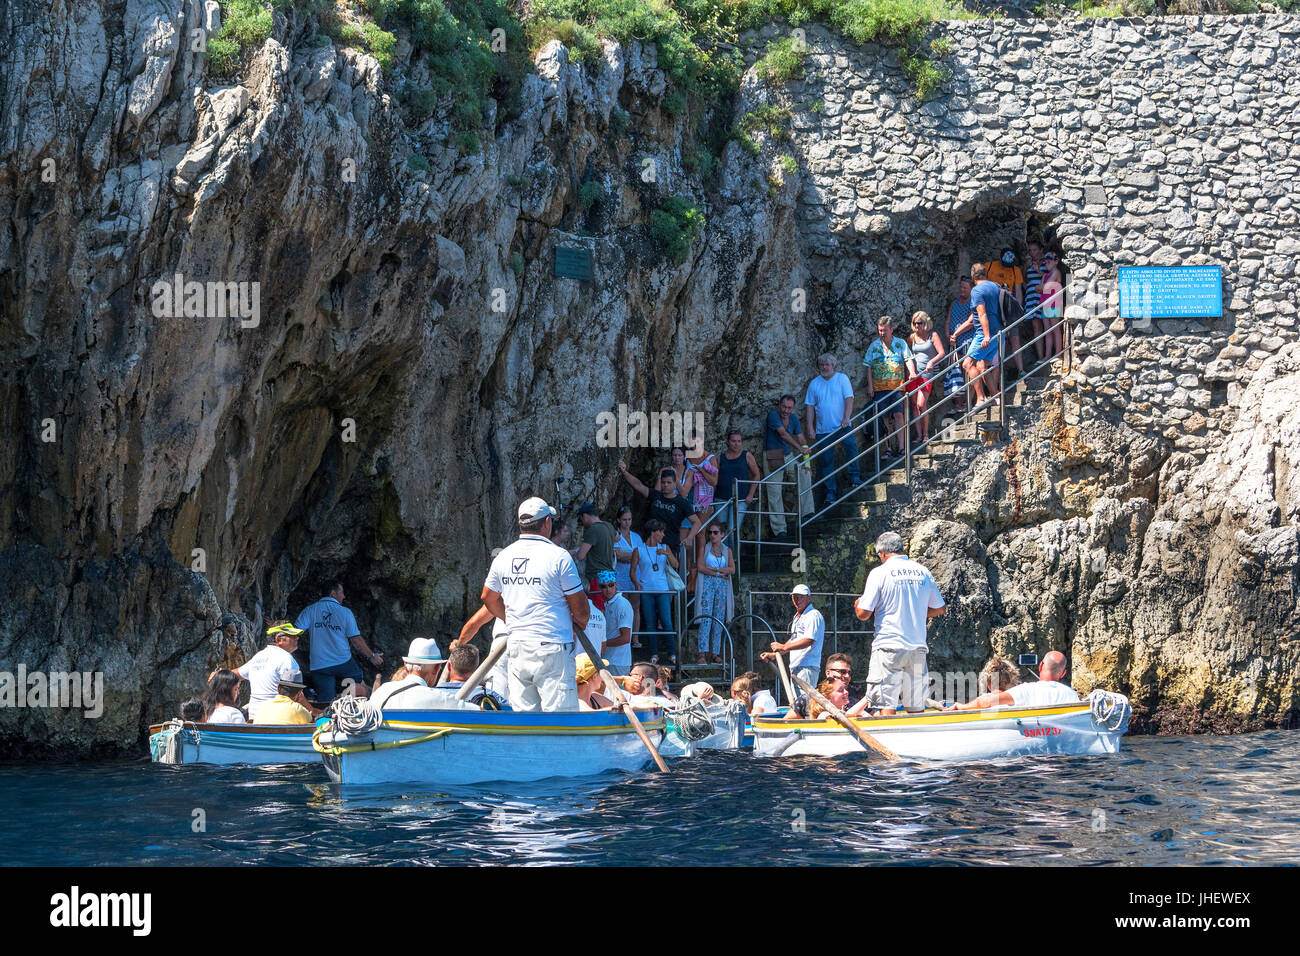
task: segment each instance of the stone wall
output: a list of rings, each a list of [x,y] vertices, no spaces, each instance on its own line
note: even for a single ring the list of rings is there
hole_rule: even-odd
[[[1070,381],[1139,431],[1156,434],[1201,458],[1231,424],[1243,383],[1266,357],[1297,337],[1300,167],[1300,18],[1261,16],[1226,18],[1173,17],[1159,20],[985,21],[946,24],[938,31],[952,43],[954,78],[943,95],[918,106],[884,49],[852,49],[826,30],[809,28],[808,78],[772,96],[794,110],[791,149],[805,170],[796,219],[823,319],[840,319],[839,345],[859,355],[879,314],[908,315],[918,307],[945,316],[955,274],[973,259],[993,259],[1014,213],[1050,221],[1066,252],[1078,366]],[[1118,319],[1117,266],[1215,264],[1223,266],[1225,315],[1217,321],[1125,321]]]

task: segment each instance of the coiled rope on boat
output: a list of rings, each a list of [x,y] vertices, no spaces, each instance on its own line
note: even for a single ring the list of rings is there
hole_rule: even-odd
[[[150,737],[151,758],[153,762],[176,765],[183,763],[183,749],[185,725],[190,724],[190,739],[196,749],[195,760],[198,761],[201,745],[201,737],[195,724],[178,718],[173,718],[165,723],[160,731]]]
[[[383,722],[382,712],[371,704],[368,699],[358,698],[348,694],[335,699],[330,706],[328,713],[331,728],[334,732],[354,736],[364,736],[378,730]]]
[[[707,705],[700,698],[692,697],[678,701],[672,713],[677,735],[690,743],[703,739],[714,734],[714,724]]]
[[[1127,697],[1121,694],[1098,689],[1092,691],[1087,698],[1094,723],[1100,728],[1109,731],[1126,731],[1131,712],[1131,706]]]

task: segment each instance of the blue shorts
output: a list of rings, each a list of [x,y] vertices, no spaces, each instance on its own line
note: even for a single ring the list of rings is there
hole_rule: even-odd
[[[998,354],[998,343],[996,337],[986,345],[983,341],[982,330],[977,330],[976,334],[969,347],[968,356],[974,360],[986,362],[991,365],[997,364]]]
[[[903,403],[906,390],[900,389],[883,392],[877,391],[874,398],[877,414],[884,416],[895,414],[903,414],[905,410]]]

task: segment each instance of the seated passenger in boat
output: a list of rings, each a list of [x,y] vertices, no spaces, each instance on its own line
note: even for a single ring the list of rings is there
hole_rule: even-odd
[[[305,685],[300,679],[282,678],[277,686],[278,695],[262,705],[257,712],[255,723],[280,725],[311,724],[318,713],[312,709],[304,694]]]
[[[243,713],[238,707],[237,700],[242,681],[239,675],[232,670],[218,669],[211,677],[207,687],[200,698],[203,708],[202,720],[208,723],[219,724],[244,724],[248,722]]]
[[[753,695],[748,677],[740,676],[733,680],[730,687],[730,698],[743,704],[747,713],[753,713]]]
[[[828,658],[825,665],[825,677],[821,685],[830,684],[842,686],[847,703],[842,709],[851,716],[859,716],[865,712],[870,702],[866,697],[859,699],[851,697],[850,688],[852,676],[852,661],[848,654],[835,653]],[[786,719],[817,719],[811,717],[808,695],[800,692],[786,715]],[[826,694],[818,686],[819,692]]]
[[[203,722],[205,715],[205,709],[202,700],[198,697],[194,697],[189,699],[182,703],[180,711],[181,720],[195,722]]]
[[[417,638],[412,640],[407,654],[402,659],[408,673],[404,678],[384,683],[370,697],[370,704],[380,710],[479,710],[476,705],[457,700],[455,690],[436,686],[439,674],[445,662],[433,638]]]
[[[459,691],[478,668],[480,661],[479,649],[470,644],[454,644],[449,653],[447,667],[447,680],[437,688]],[[509,704],[506,699],[499,694],[480,685],[466,698],[467,702],[486,710],[510,710]]]
[[[690,699],[697,698],[707,704],[713,703],[715,695],[715,690],[711,684],[702,681],[689,684],[682,687],[679,699],[685,701]]]
[[[742,675],[749,682],[752,700],[751,714],[758,714],[776,712],[778,708],[775,698],[770,691],[764,689],[761,675],[754,671],[749,671]]]
[[[1071,687],[1060,682],[1068,670],[1065,655],[1053,650],[1043,657],[1039,670],[1039,680],[1016,684],[1004,690],[991,690],[973,701],[948,708],[954,710],[986,709],[996,707],[1020,707],[1043,706],[1079,702],[1079,696]]]
[[[577,668],[576,678],[579,709],[585,711],[607,709],[615,702],[604,694],[604,681],[597,667],[586,653],[577,656],[575,663]],[[608,667],[608,662],[602,659],[600,664],[604,667]]]
[[[304,632],[287,620],[276,620],[268,626],[266,633],[269,643],[235,671],[242,678],[250,682],[249,716],[255,722],[259,721],[258,710],[276,696],[279,682],[283,679],[297,680],[301,679],[301,669],[292,654],[297,651],[300,637]]]
[[[628,696],[635,707],[670,707],[673,702],[660,694],[658,683],[661,679],[659,666],[644,660],[633,665],[630,672],[627,676],[615,678]]]
[[[821,681],[817,689],[819,693],[839,709],[843,711],[850,706],[848,688],[846,683],[830,679]],[[810,699],[808,703],[808,719],[815,720],[823,719],[824,710],[821,704],[815,699]],[[794,713],[793,707],[785,719],[792,719],[789,715]]]

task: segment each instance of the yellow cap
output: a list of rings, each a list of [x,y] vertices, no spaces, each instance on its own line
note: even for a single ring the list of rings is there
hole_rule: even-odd
[[[577,668],[576,682],[579,686],[592,680],[598,674],[598,670],[592,663],[588,654],[584,653],[577,656],[575,660]],[[609,661],[602,659],[602,665],[608,667]]]

